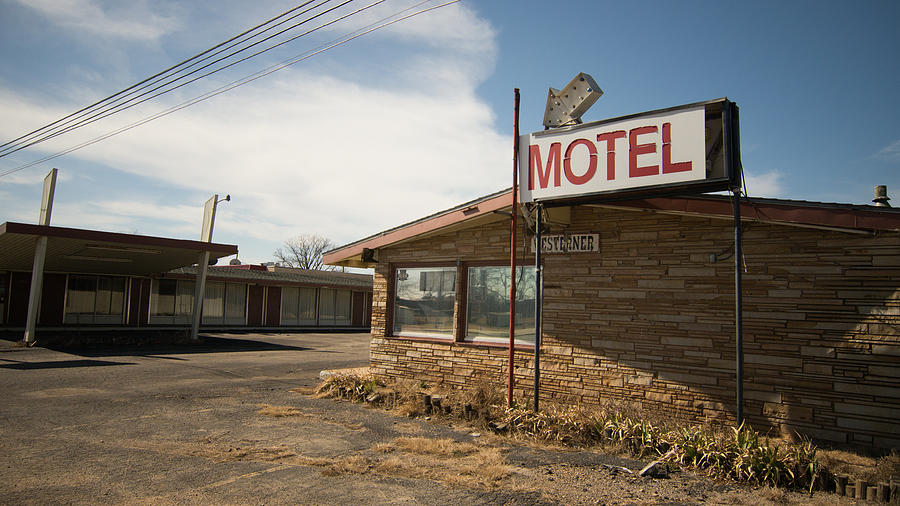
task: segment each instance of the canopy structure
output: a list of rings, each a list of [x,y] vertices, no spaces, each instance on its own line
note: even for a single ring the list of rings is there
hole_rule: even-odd
[[[0,225],[0,270],[29,271],[33,268],[36,242],[39,237],[48,237],[48,242],[44,270],[50,272],[75,272],[101,274],[144,276],[195,264],[199,253],[209,250],[212,260],[235,255],[239,252],[237,245],[210,243],[198,241],[50,226],[6,222]]]

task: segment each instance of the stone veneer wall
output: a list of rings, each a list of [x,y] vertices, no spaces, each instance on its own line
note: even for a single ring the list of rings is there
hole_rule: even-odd
[[[711,252],[727,256],[733,240],[732,221],[595,207],[575,207],[569,233],[601,233],[600,253],[545,256],[541,398],[567,403],[619,402],[682,420],[734,422],[735,412],[734,276],[733,257],[710,263]],[[879,448],[900,448],[900,237],[895,233],[875,237],[772,224],[746,223],[744,235],[744,292],[745,416],[755,428],[804,433],[818,439]],[[507,350],[503,348],[391,337],[387,331],[391,266],[421,262],[509,261],[509,222],[501,222],[427,238],[380,250],[374,281],[371,364],[377,374],[422,380],[458,387],[489,379],[505,386]],[[517,398],[527,399],[532,392],[533,352],[525,348],[516,352]]]

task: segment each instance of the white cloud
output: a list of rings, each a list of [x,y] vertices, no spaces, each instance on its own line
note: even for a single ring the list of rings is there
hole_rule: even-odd
[[[900,162],[900,140],[897,140],[882,149],[875,154],[873,158],[884,161],[891,162]]]
[[[19,0],[20,4],[42,13],[57,25],[100,36],[135,40],[150,41],[155,40],[175,29],[178,24],[174,17],[159,13],[162,4],[158,2],[148,2],[144,0],[130,0],[126,2],[111,2],[106,5],[97,0]]]
[[[778,198],[783,196],[785,192],[782,182],[783,178],[783,174],[777,170],[772,170],[767,172],[757,173],[749,171],[745,171],[746,187],[750,196],[759,197]]]
[[[494,130],[494,116],[488,105],[477,97],[475,87],[493,70],[494,30],[466,9],[453,6],[396,26],[402,37],[417,39],[415,54],[396,55],[387,65],[398,73],[377,76],[379,84],[374,86],[366,74],[345,78],[314,73],[300,65],[53,161],[60,168],[77,157],[79,165],[102,164],[176,189],[191,202],[175,202],[163,194],[127,196],[107,195],[99,182],[95,193],[82,196],[90,205],[63,206],[57,215],[71,226],[96,227],[109,230],[148,229],[144,220],[163,225],[168,235],[192,238],[198,234],[202,203],[211,193],[232,194],[232,202],[220,205],[216,226],[216,240],[233,237],[245,252],[247,243],[258,242],[262,261],[285,239],[303,232],[323,234],[343,244],[509,186],[512,138]],[[8,138],[21,134],[24,125],[41,124],[66,114],[77,104],[46,105],[43,101],[0,90],[0,107],[10,120],[0,124],[0,136]],[[46,152],[56,152],[115,128],[108,120],[41,145]],[[134,110],[115,116],[117,125],[126,124],[172,104],[157,103],[152,109]]]

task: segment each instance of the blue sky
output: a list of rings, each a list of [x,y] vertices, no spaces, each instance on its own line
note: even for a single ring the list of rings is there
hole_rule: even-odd
[[[339,46],[275,74],[94,145],[0,179],[0,221],[37,222],[41,180],[52,166],[60,169],[53,224],[192,239],[199,238],[203,202],[213,193],[232,194],[232,202],[220,204],[214,241],[239,244],[241,261],[272,261],[272,252],[287,238],[302,233],[319,233],[343,244],[511,185],[513,87],[522,89],[521,132],[539,131],[548,87],[561,87],[579,72],[590,73],[606,93],[583,118],[589,121],[727,96],[740,106],[743,163],[751,196],[867,204],[878,183],[900,196],[900,97],[900,33],[900,3],[893,1],[835,2],[603,1],[465,0]],[[0,0],[0,137],[4,142],[111,94],[295,5],[291,2],[200,1]],[[153,102],[0,160],[0,173],[111,131],[311,48],[413,4],[407,0],[388,0],[372,10]]]

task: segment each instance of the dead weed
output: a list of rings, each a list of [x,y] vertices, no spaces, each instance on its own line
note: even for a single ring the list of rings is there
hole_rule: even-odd
[[[272,417],[286,417],[303,415],[299,408],[289,406],[275,406],[267,404],[262,404],[257,412],[260,415]]]

